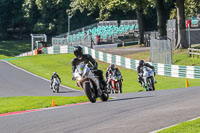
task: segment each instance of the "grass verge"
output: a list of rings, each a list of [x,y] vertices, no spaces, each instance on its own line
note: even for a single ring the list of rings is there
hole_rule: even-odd
[[[31,49],[31,42],[29,41],[20,41],[17,40],[13,41],[0,41],[0,59],[10,58],[11,57],[16,56],[24,52],[30,51]]]
[[[59,75],[61,77],[62,83],[63,84],[72,88],[79,89],[81,88],[75,87],[77,83],[70,78],[72,78],[71,61],[74,56],[73,54],[59,54],[57,55],[40,55],[23,58],[15,60],[10,60],[10,62],[29,71],[45,78],[50,79],[51,75],[55,70]],[[119,67],[120,70],[123,76],[124,81],[123,84],[123,92],[136,92],[145,90],[140,86],[140,85],[137,80],[137,75],[136,71]],[[162,76],[156,76],[156,79],[158,83],[155,85],[156,90],[166,89],[183,88],[185,87],[185,79],[183,78],[174,78]],[[104,71],[104,73],[109,64],[101,62],[97,62],[99,63],[99,69]],[[199,80],[197,79],[190,79],[189,82],[190,86],[199,86]]]
[[[40,96],[22,96],[18,97],[0,97],[0,106],[4,108],[0,108],[0,114],[3,113],[19,111],[29,110],[31,109],[44,108],[51,107],[52,105],[52,100],[56,100],[55,101],[56,106],[70,104],[78,103],[83,102],[89,101],[88,100],[86,96],[68,97],[60,96],[48,96],[44,97]]]
[[[158,133],[199,133],[200,131],[200,119],[195,120],[186,122],[184,122],[173,127],[165,129],[161,131],[157,132]]]
[[[195,57],[197,56],[193,57],[188,57],[187,50],[188,49],[178,49],[180,50],[173,51],[173,65],[181,65],[196,66],[200,66],[200,63],[199,58]],[[141,59],[145,61],[149,61],[150,53],[150,51],[144,51],[146,52],[142,52],[133,54],[123,55],[126,57],[138,60],[142,60]]]

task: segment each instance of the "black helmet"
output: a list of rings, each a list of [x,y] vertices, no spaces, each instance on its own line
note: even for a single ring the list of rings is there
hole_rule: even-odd
[[[78,58],[82,56],[83,54],[83,52],[82,47],[79,46],[75,46],[74,49],[74,55]]]
[[[115,68],[114,64],[111,64],[110,66],[111,70],[114,70],[114,66]]]
[[[144,60],[140,60],[139,62],[139,66],[143,66],[144,64]]]

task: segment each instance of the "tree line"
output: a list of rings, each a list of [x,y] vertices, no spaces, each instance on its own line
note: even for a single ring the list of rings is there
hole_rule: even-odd
[[[172,18],[177,19],[178,29],[179,38],[177,47],[188,47],[184,40],[185,32],[185,18],[195,16],[200,8],[200,4],[199,0],[0,0],[0,38],[1,40],[17,38],[23,38],[28,36],[32,33],[44,33],[52,36],[66,32],[68,28],[68,17],[72,16],[70,23],[71,23],[70,28],[73,30],[96,22],[100,20],[116,20],[137,19],[139,24],[140,36],[140,43],[143,43],[143,35],[144,31],[149,30],[158,30],[160,35],[161,39],[166,37],[166,25],[167,19]]]

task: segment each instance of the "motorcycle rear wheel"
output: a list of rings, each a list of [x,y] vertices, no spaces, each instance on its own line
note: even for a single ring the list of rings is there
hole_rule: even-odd
[[[83,88],[86,95],[91,103],[95,103],[96,101],[96,99],[95,92],[92,92],[92,88],[90,87],[90,83],[88,81],[84,81],[86,82],[83,82]]]
[[[100,97],[101,101],[103,102],[108,101],[109,96],[108,93],[103,93]]]

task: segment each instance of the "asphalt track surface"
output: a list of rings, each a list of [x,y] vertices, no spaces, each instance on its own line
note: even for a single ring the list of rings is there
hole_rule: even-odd
[[[13,115],[3,116],[0,117],[0,132],[5,133],[147,133],[191,119],[200,116],[200,87],[192,87],[188,88],[184,88],[169,90],[165,90],[150,92],[143,92],[131,93],[119,94],[111,95],[117,98],[105,102],[89,103],[85,103],[80,105],[66,106],[54,108],[45,109],[38,111],[27,113]],[[17,88],[17,84],[15,87]]]
[[[33,74],[28,73],[13,66],[3,61],[0,61],[0,86],[1,84],[0,91],[0,97],[19,96],[76,96],[83,95],[84,93],[79,91],[73,90],[67,87],[64,87],[60,86],[60,93],[53,93],[51,89],[50,88],[50,80],[42,79],[32,75]]]

